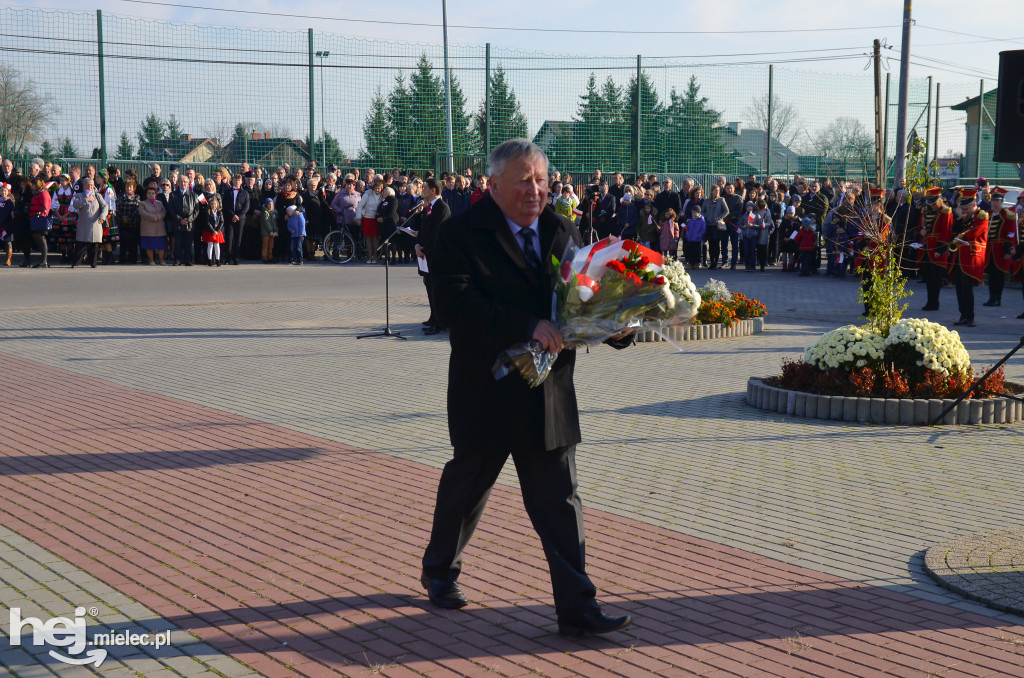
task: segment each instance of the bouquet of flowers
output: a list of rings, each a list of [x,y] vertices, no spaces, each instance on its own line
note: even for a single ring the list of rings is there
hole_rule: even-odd
[[[680,262],[665,257],[633,241],[612,236],[580,249],[570,242],[561,261],[552,258],[556,279],[552,320],[561,332],[565,347],[570,348],[600,343],[626,329],[641,328],[657,329],[687,322],[695,316],[701,302],[700,295]],[[544,351],[536,341],[510,347],[500,355],[493,368],[495,378],[500,379],[517,369],[533,388],[544,382],[558,355]]]

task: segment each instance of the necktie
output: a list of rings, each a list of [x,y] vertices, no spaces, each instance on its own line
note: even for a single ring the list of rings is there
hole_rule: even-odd
[[[524,228],[520,230],[520,234],[523,238],[524,245],[523,249],[524,257],[528,265],[535,269],[539,267],[540,263],[540,259],[538,254],[533,245],[533,236],[535,232],[532,228]]]

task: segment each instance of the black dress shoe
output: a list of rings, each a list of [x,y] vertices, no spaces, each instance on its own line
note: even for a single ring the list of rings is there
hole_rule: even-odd
[[[458,609],[467,606],[469,602],[457,584],[443,579],[433,579],[423,572],[420,581],[426,591],[430,600],[434,605],[443,609]]]
[[[440,332],[440,329],[435,326],[431,326],[429,327],[425,327],[423,331],[425,335],[434,335]]]
[[[966,324],[967,327],[976,327],[976,324],[974,320],[968,320]]]
[[[1001,305],[1001,301],[999,300],[995,300],[991,299],[989,300],[983,304],[983,306],[992,307],[997,307]]]
[[[632,623],[632,617],[627,615],[616,617],[605,614],[598,607],[586,611],[577,617],[558,620],[558,631],[560,635],[570,637],[578,637],[588,634],[604,634],[624,629]]]
[[[963,317],[962,316],[959,320],[954,323],[955,326],[961,326],[966,325],[970,322],[967,318]]]
[[[1016,317],[1019,319],[1024,319],[1024,313],[1022,313]]]
[[[939,310],[939,308],[936,304],[935,306],[931,305],[926,305],[920,309],[923,311],[935,311]]]

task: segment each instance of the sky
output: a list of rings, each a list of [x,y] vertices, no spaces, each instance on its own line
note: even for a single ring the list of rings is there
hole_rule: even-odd
[[[570,119],[590,69],[597,68],[598,82],[609,76],[624,86],[635,69],[635,55],[641,53],[662,96],[684,87],[691,73],[700,79],[702,90],[727,121],[744,120],[749,101],[767,89],[767,62],[775,63],[775,92],[801,110],[808,136],[846,111],[870,124],[872,90],[868,56],[873,38],[883,40],[883,66],[894,80],[898,76],[903,4],[900,0],[861,0],[856,3],[817,0],[812,11],[794,10],[799,4],[742,0],[725,3],[650,2],[631,12],[629,4],[594,0],[566,0],[555,5],[546,0],[487,1],[451,0],[447,3],[453,66],[467,96],[469,110],[475,110],[482,96],[482,44],[491,43],[497,62],[507,66],[573,66],[557,74],[524,70],[511,78],[534,134],[544,120]],[[106,40],[141,41],[205,44],[253,44],[259,51],[269,46],[300,55],[306,46],[304,30],[314,28],[318,49],[330,48],[334,56],[365,53],[362,70],[320,69],[315,86],[326,90],[325,107],[316,114],[348,152],[358,151],[362,118],[377,87],[387,93],[397,71],[371,68],[379,62],[408,69],[422,50],[439,60],[442,37],[440,0],[403,3],[298,3],[275,0],[103,0],[5,0],[4,7],[90,12],[100,8],[106,17],[125,16],[225,28],[192,29],[183,25],[165,35],[157,33],[161,24],[138,24],[138,28],[105,28]],[[1020,0],[989,0],[979,12],[966,11],[963,2],[931,0],[915,5],[911,55],[911,117],[923,126],[928,76],[941,83],[943,106],[977,95],[980,77],[994,88],[1000,50],[1024,49],[1024,26],[1015,28],[1010,18],[1020,13]],[[108,59],[108,83],[113,81],[114,95],[132,94],[108,109],[108,146],[113,147],[121,130],[133,134],[147,107],[175,113],[197,137],[217,130],[201,101],[218,97],[225,121],[262,121],[291,129],[296,137],[306,135],[309,120],[302,112],[308,79],[300,76],[280,87],[281,68],[194,66],[198,82],[223,71],[223,90],[182,104],[160,83],[138,82],[138,62]],[[958,151],[964,144],[962,115],[942,113],[940,151]],[[582,59],[523,61],[520,52],[577,55]],[[86,146],[97,133],[79,117],[74,131]],[[262,78],[275,95],[264,98],[253,94],[251,84]],[[420,43],[396,48],[397,57],[383,43],[360,40]],[[23,65],[6,52],[19,68],[31,69],[27,54]],[[178,57],[177,52],[153,50],[149,53]],[[338,16],[313,17],[322,8]],[[87,103],[92,95],[83,88],[80,99]],[[679,65],[659,71],[658,62]],[[240,29],[281,32],[252,34]],[[92,87],[88,79],[75,87]],[[233,80],[249,81],[246,89]],[[501,30],[512,28],[557,30]]]

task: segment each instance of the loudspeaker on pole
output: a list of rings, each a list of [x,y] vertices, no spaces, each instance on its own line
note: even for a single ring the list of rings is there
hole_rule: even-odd
[[[998,162],[1011,163],[1024,163],[1024,50],[1013,50],[1000,53],[993,159]]]

